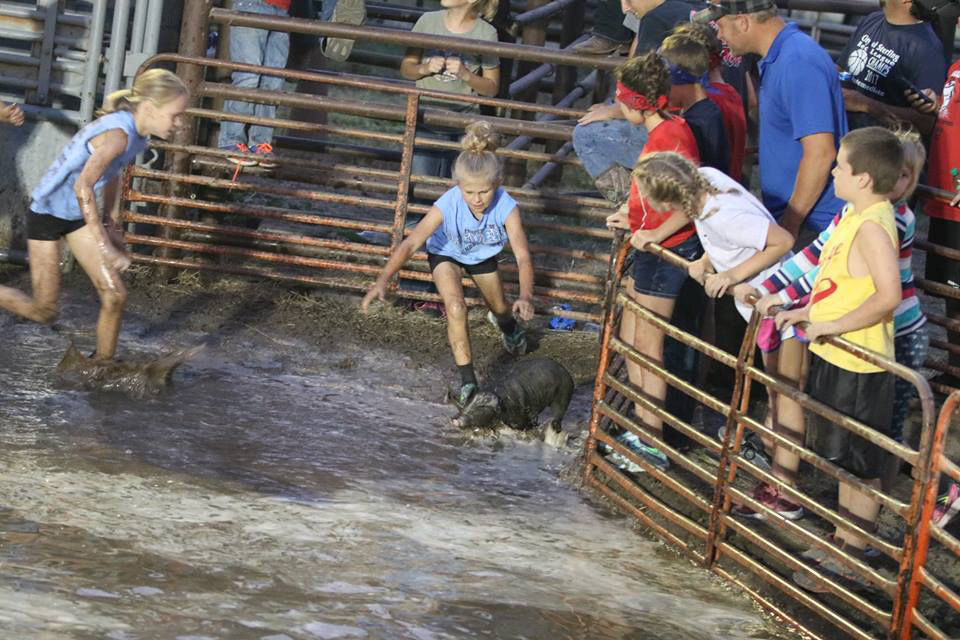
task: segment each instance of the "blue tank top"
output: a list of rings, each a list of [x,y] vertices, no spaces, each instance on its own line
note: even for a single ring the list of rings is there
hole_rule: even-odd
[[[74,136],[60,155],[48,170],[32,193],[31,210],[36,213],[52,215],[65,220],[81,220],[83,216],[74,189],[74,185],[84,166],[93,153],[87,144],[93,139],[109,130],[120,129],[126,133],[128,141],[126,150],[111,162],[94,187],[95,194],[99,192],[105,184],[115,177],[147,147],[148,139],[137,132],[133,114],[127,111],[118,111],[103,116],[85,126]]]
[[[477,264],[500,253],[508,239],[505,227],[506,219],[518,204],[503,188],[498,188],[490,205],[482,217],[477,221],[465,200],[459,187],[455,186],[449,190],[436,201],[435,206],[443,213],[443,222],[427,240],[426,249],[430,253],[449,257],[461,263],[470,265]]]

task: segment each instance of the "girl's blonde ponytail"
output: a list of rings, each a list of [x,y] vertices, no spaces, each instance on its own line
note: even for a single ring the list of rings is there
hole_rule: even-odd
[[[175,99],[188,94],[188,90],[180,78],[169,71],[162,69],[150,69],[137,76],[131,89],[124,89],[113,92],[106,96],[103,107],[96,115],[100,116],[117,111],[135,111],[139,104],[145,101],[149,101],[159,106],[166,104]]]

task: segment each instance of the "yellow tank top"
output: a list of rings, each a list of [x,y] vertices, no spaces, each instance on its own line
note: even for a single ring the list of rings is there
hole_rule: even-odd
[[[887,233],[894,248],[898,246],[893,206],[887,201],[873,205],[858,215],[849,211],[850,205],[845,209],[840,221],[822,249],[819,271],[813,287],[810,314],[810,322],[828,322],[838,319],[863,304],[876,290],[871,276],[853,277],[848,270],[848,257],[854,239],[862,224],[869,221],[879,224]],[[846,333],[841,336],[857,345],[894,359],[893,312],[874,325]],[[809,350],[839,368],[858,373],[871,373],[883,370],[829,344],[811,344]]]

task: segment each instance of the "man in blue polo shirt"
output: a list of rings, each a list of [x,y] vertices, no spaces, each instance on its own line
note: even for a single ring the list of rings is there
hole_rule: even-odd
[[[760,55],[759,120],[759,164],[763,202],[782,226],[799,238],[802,225],[810,232],[818,232],[825,228],[844,205],[834,194],[831,172],[841,137],[847,133],[847,122],[837,70],[829,55],[794,23],[787,23],[780,17],[772,0],[716,0],[696,16],[697,21],[715,21],[719,35],[735,55],[753,53]]]

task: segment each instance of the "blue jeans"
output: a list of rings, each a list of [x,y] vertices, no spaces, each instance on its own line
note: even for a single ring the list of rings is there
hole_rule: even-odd
[[[289,50],[289,33],[244,27],[231,27],[230,32],[230,57],[234,62],[285,69]],[[246,144],[252,148],[259,144],[271,144],[274,128],[261,125],[250,125],[248,132],[244,123],[225,120],[221,124],[218,147],[229,147],[239,143]],[[232,75],[232,84],[236,87],[259,89],[270,91],[282,91],[284,84],[283,77],[265,76],[236,70]],[[224,102],[224,112],[266,118],[275,118],[276,106],[242,101],[229,100]],[[235,11],[278,16],[286,16],[288,12],[258,0],[241,0],[235,4]]]
[[[423,148],[414,151],[411,167],[411,174],[435,177],[451,178],[453,163],[458,155],[458,151],[433,148]],[[463,134],[458,131],[443,129],[437,129],[419,124],[416,131],[418,137],[454,142],[458,141]]]
[[[632,171],[647,140],[647,130],[641,125],[635,125],[624,119],[614,119],[575,126],[572,136],[573,146],[585,169],[594,180],[616,164]]]

